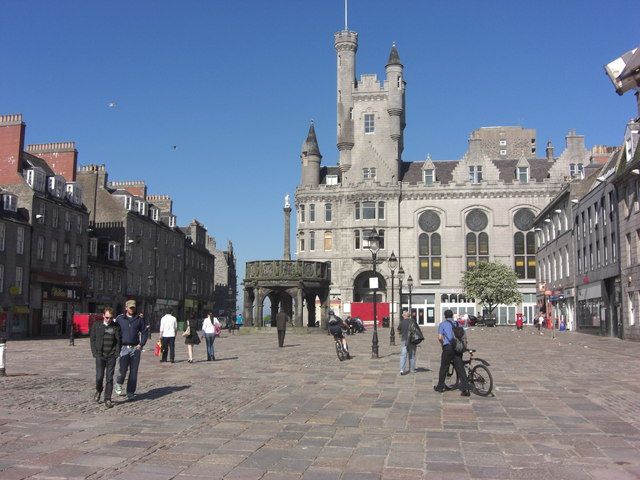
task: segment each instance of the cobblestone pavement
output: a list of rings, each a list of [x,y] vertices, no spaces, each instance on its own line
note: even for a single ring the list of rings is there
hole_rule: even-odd
[[[348,337],[355,359],[339,363],[329,336],[318,334],[286,334],[286,348],[278,348],[275,332],[228,336],[215,340],[217,362],[206,362],[204,345],[195,348],[200,361],[188,365],[185,348],[178,339],[176,364],[160,364],[150,351],[143,353],[137,399],[131,403],[120,400],[110,411],[92,401],[94,368],[86,337],[70,348],[65,340],[10,341],[7,356],[8,377],[0,379],[0,479],[65,478],[160,480],[167,479],[422,479],[640,479],[640,344],[574,333],[558,333],[558,338],[505,328],[475,329],[469,332],[470,343],[489,364],[495,382],[494,397],[461,397],[458,392],[434,393],[440,354],[432,329],[424,329],[426,340],[418,350],[418,373],[399,376],[399,346],[388,346],[388,328],[380,331],[380,359],[370,359],[371,332]]]

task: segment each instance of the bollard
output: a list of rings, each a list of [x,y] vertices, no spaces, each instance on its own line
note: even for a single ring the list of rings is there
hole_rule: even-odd
[[[6,376],[5,364],[6,356],[6,338],[4,337],[0,337],[0,376]]]

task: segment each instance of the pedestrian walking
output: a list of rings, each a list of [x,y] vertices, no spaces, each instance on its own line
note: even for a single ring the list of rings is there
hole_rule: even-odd
[[[207,352],[207,361],[215,361],[214,348],[214,342],[217,335],[219,335],[220,329],[221,328],[220,323],[217,318],[213,317],[211,312],[208,312],[207,317],[203,321],[203,336],[205,340],[206,344]]]
[[[117,395],[124,395],[123,384],[128,371],[128,377],[126,393],[128,400],[134,400],[137,383],[137,377],[141,356],[141,352],[148,338],[148,330],[141,315],[136,313],[136,304],[135,300],[127,300],[125,304],[125,313],[119,315],[116,319],[116,323],[120,326],[122,342],[119,357],[119,372],[116,380],[115,391]]]
[[[400,368],[400,375],[405,375],[410,372],[405,370],[408,356],[409,366],[411,373],[416,373],[416,352],[417,346],[409,341],[409,329],[411,322],[416,320],[411,318],[409,311],[405,310],[402,314],[402,318],[398,326],[398,331],[401,335],[402,347],[401,345]]]
[[[543,312],[541,311],[534,323],[535,323],[536,328],[537,328],[540,335],[544,335],[543,334],[541,330],[542,327],[545,322],[545,316]]]
[[[244,323],[244,319],[242,314],[240,313],[239,312],[236,316],[235,325],[237,330],[239,331],[240,327],[242,327]]]
[[[445,391],[445,378],[450,364],[453,363],[455,369],[460,382],[461,392],[461,396],[470,396],[467,378],[464,369],[462,358],[462,353],[456,353],[453,348],[453,341],[454,337],[453,328],[453,313],[450,309],[444,311],[445,320],[440,323],[438,330],[438,340],[442,347],[441,362],[438,383],[434,388],[435,391],[441,393]]]
[[[106,307],[103,312],[103,322],[96,321],[92,325],[90,331],[90,343],[92,354],[95,359],[96,367],[96,391],[94,395],[94,401],[100,402],[104,382],[104,401],[106,408],[113,408],[112,400],[113,380],[117,358],[120,350],[121,340],[121,333],[120,326],[114,322],[113,315],[113,309],[110,307]]]
[[[278,338],[278,343],[279,347],[284,347],[284,341],[286,330],[286,326],[290,319],[282,307],[281,307],[276,317],[276,323]]]
[[[167,362],[167,357],[169,357],[170,362],[174,364],[175,358],[175,338],[177,330],[177,321],[176,317],[172,315],[172,310],[168,309],[160,321],[160,330],[159,334],[161,339],[161,358],[160,362]]]
[[[200,338],[197,331],[197,322],[194,315],[192,314],[187,323],[187,327],[183,335],[185,338],[185,343],[187,347],[188,359],[188,363],[193,363],[193,346],[200,344]]]

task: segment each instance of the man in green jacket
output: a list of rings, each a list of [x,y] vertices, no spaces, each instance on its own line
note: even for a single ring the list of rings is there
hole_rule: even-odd
[[[96,391],[94,395],[94,400],[99,403],[103,388],[103,383],[106,370],[106,382],[104,386],[104,403],[107,408],[112,408],[113,406],[111,399],[113,387],[113,378],[117,359],[120,351],[121,341],[121,333],[120,326],[114,322],[113,311],[112,307],[105,307],[103,314],[103,321],[97,321],[92,324],[90,332],[90,342],[92,354],[96,362]]]

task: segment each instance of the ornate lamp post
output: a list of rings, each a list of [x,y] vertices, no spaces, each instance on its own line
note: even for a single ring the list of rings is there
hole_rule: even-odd
[[[368,247],[372,254],[373,277],[375,280],[373,291],[373,311],[374,329],[372,341],[372,358],[379,358],[378,344],[377,321],[377,279],[376,271],[377,255],[380,248],[380,237],[379,237],[376,229],[374,227],[369,236],[369,245]]]
[[[74,325],[73,318],[74,312],[68,312],[68,315],[70,315],[69,324],[69,343],[70,347],[75,345],[74,340]],[[77,273],[77,268],[75,264],[71,264],[70,267],[70,273],[71,277],[76,277]]]
[[[397,276],[399,283],[399,305],[398,320],[400,324],[402,312],[402,286],[404,278],[405,273],[403,268],[401,265],[398,270]]]
[[[407,280],[407,285],[409,289],[409,308],[410,318],[413,318],[412,309],[412,296],[413,280],[410,274]]]
[[[390,345],[395,346],[395,340],[394,317],[394,308],[395,304],[394,299],[394,276],[395,270],[398,265],[398,261],[394,253],[392,252],[390,258],[389,256],[388,264],[391,274],[391,294],[392,298],[391,305],[391,320],[390,341]]]

